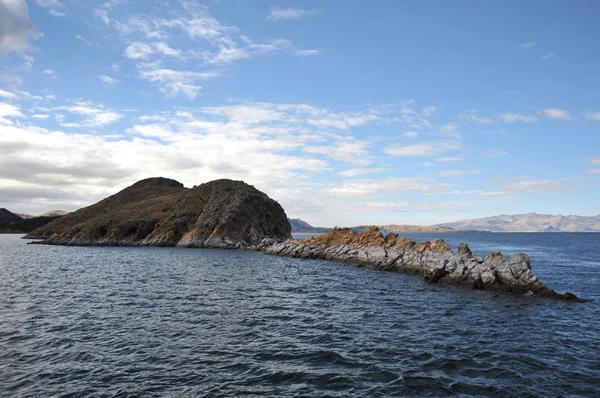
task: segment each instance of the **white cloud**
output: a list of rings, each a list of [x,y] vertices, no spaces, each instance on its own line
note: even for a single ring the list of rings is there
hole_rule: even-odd
[[[421,109],[421,114],[425,115],[423,116],[428,116],[436,112],[437,108],[434,106],[429,106]]]
[[[403,133],[405,134],[402,135],[409,138],[416,138],[420,135],[419,134],[418,132],[411,131]]]
[[[18,97],[16,94],[0,89],[0,98],[11,100],[17,99]]]
[[[139,42],[134,42],[127,47],[124,53],[127,58],[136,60],[141,59],[146,59],[150,57],[154,53],[154,49],[149,45],[145,43]]]
[[[78,34],[76,34],[75,37],[76,39],[81,41],[86,44],[91,46],[92,44],[91,42],[82,36]]]
[[[485,157],[492,157],[505,156],[509,154],[505,151],[501,149],[489,149],[482,155]]]
[[[554,52],[550,52],[541,57],[542,60],[548,60],[554,57],[555,57],[555,53]]]
[[[481,117],[477,115],[477,110],[473,109],[468,112],[459,115],[459,119],[464,120],[470,121],[483,124],[491,124],[493,123],[493,119],[488,117]]]
[[[453,141],[437,141],[439,142],[434,142],[404,145],[396,144],[389,146],[383,151],[391,156],[400,157],[431,157],[436,156],[442,153],[459,149],[461,145],[457,142]]]
[[[448,170],[440,171],[438,174],[438,176],[464,176],[468,174],[466,171],[462,170],[452,169],[453,170]]]
[[[592,120],[600,121],[600,111],[596,112],[588,112],[584,113],[584,116],[589,119]]]
[[[109,76],[105,75],[100,75],[99,78],[101,82],[110,87],[112,87],[116,85],[121,83],[120,81]]]
[[[518,193],[540,193],[545,192],[558,191],[561,187],[564,181],[560,180],[544,179],[546,180],[527,180],[521,181],[514,183],[508,183],[503,186],[506,190]]]
[[[319,55],[320,53],[320,51],[319,50],[309,49],[307,50],[297,50],[295,51],[295,55],[300,56],[304,56],[302,57],[308,56]]]
[[[139,76],[144,79],[154,83],[158,85],[161,92],[168,96],[177,96],[181,94],[185,95],[191,99],[195,98],[202,87],[196,84],[198,81],[202,81],[216,77],[220,75],[220,72],[205,72],[183,71],[163,68],[156,68],[152,65],[139,69]]]
[[[88,101],[77,101],[71,105],[58,107],[54,108],[55,110],[66,111],[83,117],[83,120],[76,122],[63,122],[64,116],[60,118],[59,123],[65,127],[73,127],[77,128],[88,127],[100,127],[112,124],[120,121],[124,116],[114,110],[105,109],[102,104],[98,104]]]
[[[283,8],[275,7],[270,10],[270,15],[266,18],[269,20],[281,20],[300,19],[304,18],[317,16],[321,13],[321,9],[311,9],[289,8]]]
[[[64,17],[67,15],[63,12],[58,10],[64,8],[64,4],[57,0],[36,0],[37,4],[42,7],[48,9],[48,13],[51,15],[59,17]]]
[[[547,118],[551,119],[566,120],[573,120],[573,119],[568,111],[562,109],[556,108],[547,108],[549,109],[544,109],[544,114],[545,114]]]
[[[520,47],[524,49],[528,49],[534,46],[535,44],[535,42],[529,41],[531,42],[526,42],[521,44]]]
[[[7,118],[20,118],[24,117],[24,116],[19,109],[19,108],[10,104],[0,102],[0,121],[5,120],[6,123]]]
[[[600,157],[595,157],[597,158],[592,158],[588,160],[588,163],[591,164],[600,164]]]
[[[29,39],[39,37],[39,34],[29,20],[28,9],[25,0],[0,0],[0,56],[4,55],[12,51],[22,53],[28,63],[32,58],[24,53],[30,49]]]
[[[403,192],[427,192],[442,187],[435,180],[419,177],[387,177],[380,179],[363,179],[345,180],[341,183],[333,184],[327,189],[327,193],[341,197],[358,197],[362,196],[375,197],[380,194],[394,192],[398,193]]]
[[[308,146],[303,149],[305,153],[316,154],[321,154],[326,156],[331,159],[345,162],[366,165],[372,162],[368,148],[369,144],[367,142],[355,140],[356,139],[347,138],[344,140],[339,140],[332,145],[328,145]]]
[[[462,176],[473,175],[477,175],[481,174],[481,171],[476,169],[470,170],[450,169],[452,170],[445,170],[438,172],[438,176],[442,177],[451,176],[457,176],[455,177]]]
[[[500,116],[503,121],[509,123],[522,122],[526,123],[530,123],[534,122],[538,120],[535,116],[530,116],[517,113],[505,112],[507,113],[502,113]]]
[[[460,161],[464,159],[460,157],[439,157],[441,158],[437,158],[436,161],[441,162],[451,162]]]
[[[63,12],[53,9],[52,9],[48,11],[49,14],[53,16],[60,17],[66,17],[66,14]]]
[[[593,169],[589,170],[590,173],[593,174],[600,174],[600,169]]]
[[[341,172],[336,173],[344,177],[353,177],[357,176],[362,175],[377,173],[388,171],[389,171],[389,168],[383,167],[379,167],[375,168],[358,168],[348,169]]]
[[[48,69],[46,69],[42,71],[42,74],[44,74],[48,76],[55,77],[56,77],[56,74],[54,70]]]

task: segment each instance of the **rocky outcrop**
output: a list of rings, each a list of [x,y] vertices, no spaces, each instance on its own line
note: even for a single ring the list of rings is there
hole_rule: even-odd
[[[460,286],[482,290],[542,296],[570,300],[580,300],[571,293],[560,294],[548,288],[532,273],[529,257],[523,253],[518,253],[509,258],[498,252],[491,253],[484,258],[474,255],[466,244],[461,244],[456,254],[444,240],[429,241],[418,243],[391,233],[384,237],[378,227],[371,227],[359,234],[349,229],[335,229],[330,233],[300,241],[288,241],[265,248],[266,254],[304,258],[342,261],[381,270],[403,272],[423,275],[427,282]]]
[[[219,247],[225,248],[259,246],[263,240],[278,242],[291,238],[291,228],[283,208],[275,201],[253,187],[243,182],[223,179],[210,182],[188,189],[175,180],[163,178],[150,178],[139,182],[93,205],[68,214],[45,226],[37,229],[24,238],[41,239],[40,243],[66,245],[114,245],[139,246]]]
[[[0,233],[6,233],[11,234],[28,233],[51,222],[58,218],[60,216],[40,216],[38,217],[32,216],[25,218],[6,209],[0,207]]]

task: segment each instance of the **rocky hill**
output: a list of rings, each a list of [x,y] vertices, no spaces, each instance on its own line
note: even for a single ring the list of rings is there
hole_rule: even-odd
[[[216,247],[229,247],[257,245],[265,239],[280,241],[291,238],[291,228],[283,209],[278,203],[245,182],[222,179],[210,182],[188,189],[175,180],[163,178],[150,178],[139,182],[93,205],[68,214],[26,236],[31,239],[42,239],[41,243],[71,245],[116,245],[149,246]]]
[[[0,208],[0,233],[27,233],[41,227],[58,218],[60,216],[46,217],[33,217],[24,218],[19,215],[13,213],[4,208]]]
[[[600,232],[600,215],[588,217],[571,215],[566,216],[558,215],[531,213],[526,214],[506,215],[502,215],[484,218],[458,221],[450,223],[440,224],[440,226],[464,230],[472,230],[498,232]]]

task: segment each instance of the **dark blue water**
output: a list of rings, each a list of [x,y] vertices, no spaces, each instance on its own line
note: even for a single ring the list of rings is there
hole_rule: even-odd
[[[29,397],[62,396],[222,396],[244,395],[301,396],[541,396],[600,396],[600,234],[463,234],[443,236],[454,247],[466,240],[477,254],[499,249],[511,253],[522,250],[531,254],[534,272],[551,287],[559,291],[568,290],[592,301],[580,304],[525,297],[512,297],[426,284],[418,277],[370,270],[333,262],[270,257],[257,252],[163,248],[89,248],[28,245],[17,236],[0,236],[0,395]],[[414,234],[413,239],[440,238],[436,235]]]

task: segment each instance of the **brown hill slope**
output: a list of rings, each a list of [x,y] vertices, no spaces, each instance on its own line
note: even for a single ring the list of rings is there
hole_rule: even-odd
[[[291,228],[283,209],[278,203],[253,187],[241,181],[217,180],[188,189],[175,180],[163,178],[150,178],[139,182],[93,205],[69,214],[31,233],[27,238],[44,240],[40,243],[74,245],[120,245],[210,247],[229,247],[259,244],[265,238],[283,240],[291,237]]]

